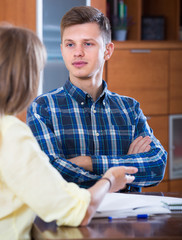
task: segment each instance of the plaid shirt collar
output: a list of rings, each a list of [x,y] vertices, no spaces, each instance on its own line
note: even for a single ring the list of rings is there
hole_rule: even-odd
[[[69,94],[77,101],[79,105],[82,105],[83,102],[87,102],[87,99],[92,97],[88,94],[88,93],[84,91],[72,84],[70,80],[67,80],[63,87],[65,91]],[[103,79],[103,90],[101,94],[97,100],[96,101],[96,102],[101,101],[103,101],[103,104],[106,100],[108,91],[107,88],[107,84]]]

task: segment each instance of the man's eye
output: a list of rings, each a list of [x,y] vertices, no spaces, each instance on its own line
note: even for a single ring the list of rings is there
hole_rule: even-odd
[[[72,47],[74,45],[71,43],[66,44],[67,47]]]
[[[90,43],[85,43],[86,46],[92,46],[94,44]]]

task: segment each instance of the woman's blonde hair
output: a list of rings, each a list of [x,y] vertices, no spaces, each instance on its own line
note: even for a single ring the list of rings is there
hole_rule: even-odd
[[[39,83],[40,72],[43,68],[46,60],[46,51],[44,46],[36,35],[30,30],[18,27],[7,26],[2,26],[0,29],[0,115],[4,114],[13,115],[18,113],[28,106],[33,99],[37,94],[38,87]]]

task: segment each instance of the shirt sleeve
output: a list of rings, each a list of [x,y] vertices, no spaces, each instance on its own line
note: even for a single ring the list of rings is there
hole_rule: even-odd
[[[1,171],[3,175],[3,178],[7,185],[15,194],[18,198],[27,205],[38,215],[45,221],[50,221],[57,220],[57,225],[79,226],[84,217],[90,201],[90,193],[85,189],[81,189],[75,184],[66,182],[58,172],[50,165],[48,158],[44,152],[42,152],[30,129],[23,123],[18,122],[12,125],[5,131],[5,135],[3,139],[3,157],[4,161],[1,165]]]
[[[117,156],[91,156],[92,158],[94,172],[97,174],[102,174],[107,171],[108,168],[116,166],[130,166],[137,167],[138,171],[135,175],[135,181],[131,184],[138,187],[142,187],[156,185],[162,180],[164,176],[167,159],[167,153],[163,147],[158,139],[154,136],[153,131],[148,125],[147,120],[139,106],[139,103],[135,101],[134,104],[134,110],[132,115],[131,122],[134,126],[135,131],[134,132],[133,140],[140,136],[149,136],[152,141],[150,145],[151,147],[150,151],[143,153],[127,155]]]
[[[27,112],[27,123],[31,129],[41,148],[48,156],[51,163],[63,177],[69,182],[75,182],[80,186],[87,187],[87,183],[89,183],[88,186],[90,186],[94,184],[96,180],[100,179],[102,177],[92,172],[87,171],[83,168],[76,165],[65,158],[62,149],[61,140],[56,137],[55,133],[55,129],[53,129],[53,124],[55,119],[54,116],[50,117],[45,103],[43,98],[41,98],[41,102],[37,103],[38,102],[33,102],[29,108]],[[55,113],[50,113],[53,114]]]

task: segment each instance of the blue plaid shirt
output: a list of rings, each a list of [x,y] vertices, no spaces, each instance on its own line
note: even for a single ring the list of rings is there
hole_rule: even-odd
[[[132,98],[121,96],[108,90],[106,82],[103,80],[103,91],[100,97],[94,102],[88,94],[75,86],[68,80],[62,88],[59,88],[36,98],[28,109],[27,116],[27,122],[43,151],[47,154],[50,159],[50,163],[54,166],[67,181],[76,183],[80,186],[86,188],[91,186],[106,172],[108,168],[115,166],[134,166],[138,168],[138,172],[135,176],[135,180],[132,185],[138,187],[148,186],[157,184],[163,179],[167,158],[167,154],[163,147],[153,134],[140,107],[138,102]],[[149,135],[152,141],[150,151],[144,153],[127,155],[129,147],[133,140],[139,136],[146,136]],[[91,156],[93,164],[93,172],[88,171],[70,162],[69,159],[78,156]]]

